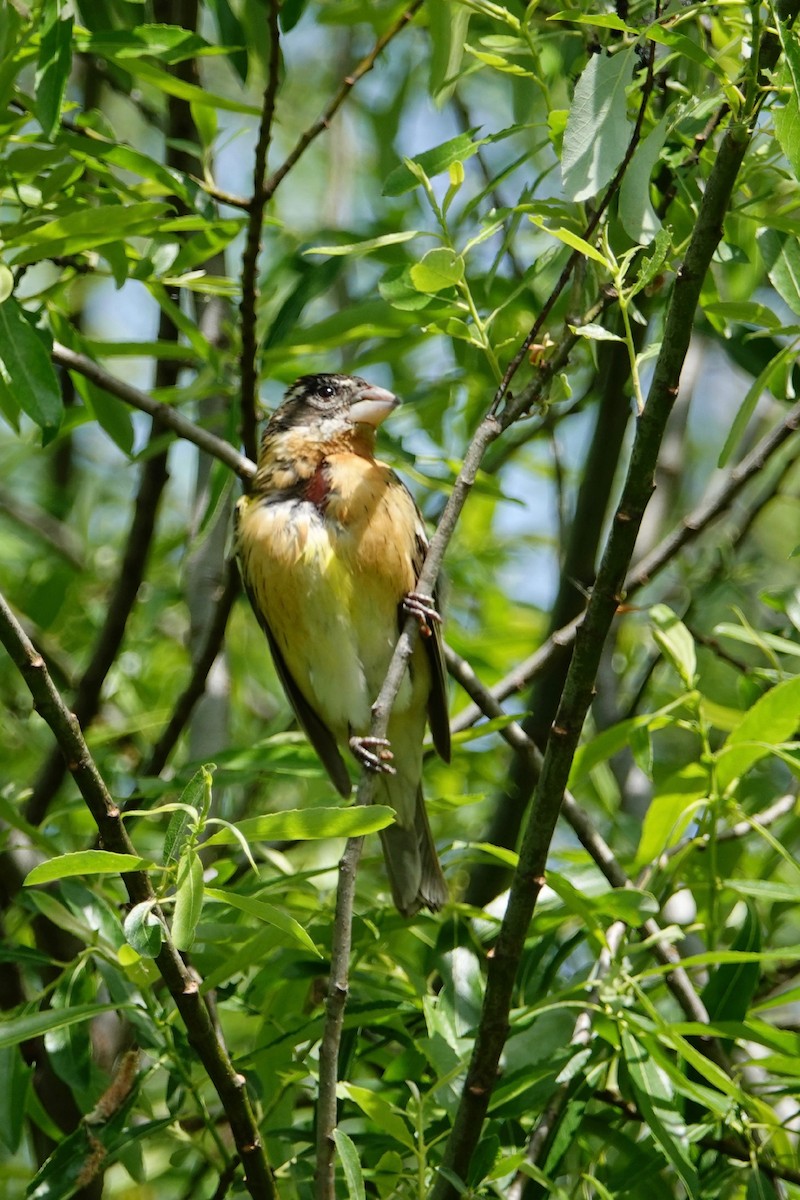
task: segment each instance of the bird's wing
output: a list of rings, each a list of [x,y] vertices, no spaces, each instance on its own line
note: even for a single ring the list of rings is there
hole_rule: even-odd
[[[428,704],[428,718],[435,748],[445,762],[449,762],[451,753],[447,690],[447,678],[440,621],[428,621],[431,636],[422,638],[429,657],[432,674],[432,684]],[[428,546],[423,517],[417,508],[414,552],[412,557],[415,579],[419,578]],[[432,597],[439,610],[439,588],[437,583]]]
[[[254,593],[245,580],[240,566],[244,587],[254,612],[267,638],[274,664],[281,683],[298,720],[327,771],[334,785],[343,797],[348,797],[352,789],[350,777],[333,735],[305,698],[290,672],[269,626],[260,610]]]

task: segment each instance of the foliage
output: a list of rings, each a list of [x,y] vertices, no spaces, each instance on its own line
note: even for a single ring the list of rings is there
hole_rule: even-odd
[[[3,732],[0,1164],[4,1195],[49,1200],[78,1196],[485,1197],[763,1197],[800,1195],[797,1143],[798,769],[800,619],[796,372],[800,325],[800,54],[792,4],[558,6],[465,0],[240,3],[17,0],[0,11],[2,258],[0,265],[0,521]],[[375,832],[391,819],[386,809],[342,806],[290,716],[263,641],[224,557],[231,501],[251,470],[255,423],[300,373],[357,370],[407,401],[381,434],[381,450],[409,483],[432,526],[442,521],[456,753],[426,766],[426,795],[454,900],[445,912],[404,921],[390,906]],[[351,922],[333,919],[342,839],[363,837],[341,1039],[332,1041],[338,1114],[325,1126],[319,1048],[332,1032],[328,969]],[[320,1140],[334,1155],[333,1186],[321,1168]]]

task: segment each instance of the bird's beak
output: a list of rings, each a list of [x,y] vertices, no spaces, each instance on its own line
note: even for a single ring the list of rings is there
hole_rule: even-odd
[[[400,403],[399,399],[392,393],[386,389],[373,385],[367,385],[359,392],[357,397],[350,406],[349,416],[353,423],[364,424],[377,428],[381,423]]]

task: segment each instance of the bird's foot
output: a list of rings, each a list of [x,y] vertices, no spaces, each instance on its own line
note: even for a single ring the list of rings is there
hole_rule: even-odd
[[[405,596],[402,602],[402,606],[407,615],[415,617],[419,621],[420,632],[423,637],[430,637],[432,633],[432,622],[441,623],[442,618],[435,606],[434,599],[430,596],[412,591]]]
[[[391,763],[393,756],[388,739],[384,738],[367,736],[363,737],[352,735],[349,739],[349,746],[354,756],[361,765],[376,773],[397,774]]]

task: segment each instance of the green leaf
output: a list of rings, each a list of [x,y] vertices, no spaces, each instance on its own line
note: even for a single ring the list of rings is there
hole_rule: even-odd
[[[86,850],[65,854],[51,859],[38,865],[29,872],[24,881],[24,886],[31,886],[48,883],[72,876],[130,872],[151,869],[154,864],[133,854],[111,852],[100,850]]]
[[[688,689],[693,688],[696,676],[696,653],[694,639],[684,624],[670,608],[662,603],[652,607],[649,614],[654,626],[653,636],[663,654],[675,669]]]
[[[104,1013],[117,1011],[131,1006],[117,1003],[108,1004],[88,1004],[65,1009],[49,1009],[45,1011],[32,1012],[19,1016],[9,1018],[5,1015],[0,1028],[0,1049],[18,1044],[44,1035],[49,1032],[65,1028],[78,1022],[86,1021]]]
[[[666,114],[637,147],[622,180],[619,195],[619,216],[624,229],[632,240],[642,245],[649,244],[656,236],[661,228],[661,222],[654,211],[650,198],[650,181],[665,141],[670,122],[670,115]]]
[[[800,676],[778,684],[759,699],[747,712],[737,727],[730,734],[718,753],[716,766],[718,786],[723,790],[740,777],[756,762],[770,753],[772,747],[777,746],[791,738],[800,723]]]
[[[71,47],[73,20],[71,16],[62,17],[58,16],[58,6],[53,5],[51,12],[45,20],[41,33],[40,47],[34,88],[35,100],[34,109],[46,138],[50,139],[59,123],[64,95],[72,66]]]
[[[138,58],[144,55],[156,57],[162,62],[172,64],[197,56],[225,53],[225,47],[213,47],[203,38],[180,26],[165,24],[142,24],[129,29],[104,29],[90,33],[83,30],[76,31],[75,48],[81,53],[121,59]]]
[[[148,900],[135,905],[126,916],[123,927],[126,939],[139,955],[146,958],[156,958],[161,948],[164,930],[161,921],[153,910],[156,900]]]
[[[751,897],[767,902],[797,904],[800,900],[800,882],[793,884],[772,880],[750,879],[727,879],[721,882],[720,886],[730,889],[742,895]]]
[[[633,49],[629,48],[610,56],[602,53],[592,55],[576,86],[564,136],[562,158],[562,180],[565,192],[572,201],[587,200],[595,195],[610,181],[625,155],[630,141],[630,127],[627,116],[626,89],[632,79]]]
[[[426,6],[431,46],[429,88],[438,106],[449,100],[456,85],[456,78],[460,69],[467,38],[471,13],[466,5],[453,4],[447,0],[429,0]]]
[[[146,60],[139,58],[132,59],[111,55],[109,61],[164,93],[195,104],[210,106],[217,109],[254,116],[260,116],[260,108],[256,106],[214,93],[194,84],[190,83]]]
[[[745,1196],[745,1200],[778,1200],[778,1194],[769,1176],[764,1171],[757,1167],[751,1167],[747,1174],[747,1184]]]
[[[567,229],[562,227],[555,229],[545,225],[543,217],[532,214],[529,218],[533,224],[551,236],[556,238],[573,249],[578,251],[586,257],[603,265],[607,270],[611,271],[611,265],[602,253],[595,247],[578,235]]]
[[[15,299],[9,297],[0,307],[0,378],[21,410],[41,428],[44,442],[48,442],[59,428],[63,414],[63,405],[60,388],[45,344],[29,322]]]
[[[701,1193],[699,1179],[689,1156],[685,1125],[678,1110],[678,1103],[667,1075],[657,1064],[645,1045],[636,1039],[627,1027],[623,1026],[620,1033],[624,1058],[637,1106],[645,1119],[655,1143],[667,1161],[677,1173],[690,1197],[699,1197]]]
[[[448,170],[453,163],[466,160],[476,153],[484,142],[472,140],[477,131],[477,127],[413,157],[413,162],[417,164],[428,178],[432,178]],[[392,171],[386,180],[383,191],[384,196],[399,196],[417,187],[420,181],[407,164],[403,163]]]
[[[800,316],[800,243],[796,237],[789,235],[782,235],[771,229],[763,229],[758,232],[756,240],[771,283],[793,313]]]
[[[719,964],[700,994],[712,1021],[734,1021],[743,1020],[747,1013],[760,979],[761,969],[758,961],[726,964]],[[753,905],[749,903],[746,907],[744,919],[731,946],[734,951],[759,953],[761,947],[761,932],[757,914]],[[800,886],[796,892],[800,895]]]
[[[235,892],[211,888],[207,888],[205,892],[207,899],[219,902],[255,917],[259,920],[275,927],[288,936],[305,950],[310,950],[316,957],[322,957],[320,952],[307,932],[296,920],[277,907],[255,897],[241,895]]]
[[[400,1115],[388,1102],[375,1092],[365,1088],[341,1082],[337,1087],[337,1094],[354,1102],[384,1135],[392,1138],[413,1152],[416,1148],[416,1141],[409,1127]]]
[[[195,850],[189,850],[181,859],[178,869],[174,913],[172,921],[172,938],[178,950],[187,951],[193,943],[203,904],[203,869],[201,860]]]
[[[411,230],[391,233],[356,243],[312,247],[302,251],[306,255],[318,255],[358,257],[386,247],[403,243],[419,236],[419,231]]]
[[[787,379],[786,369],[790,368],[797,356],[797,348],[795,343],[791,342],[779,351],[767,364],[750,386],[736,414],[719,456],[717,465],[721,468],[725,466],[740,443],[756,407],[766,388],[777,390],[774,378],[785,383]],[[797,264],[800,268],[800,255]]]
[[[410,267],[409,273],[413,286],[423,293],[437,293],[455,285],[463,279],[465,266],[463,258],[452,250],[443,247],[429,250],[419,262]]]
[[[11,247],[21,242],[27,246],[16,254],[12,261],[15,266],[25,265],[56,256],[67,256],[82,253],[115,241],[158,232],[160,219],[171,209],[167,203],[143,202],[123,206],[109,204],[103,207],[86,207],[17,234],[8,241]]]
[[[324,808],[292,810],[263,815],[238,822],[236,826],[247,841],[266,840],[306,840],[363,836],[375,832],[391,824],[395,817],[394,810],[387,806],[371,805],[346,808]],[[221,829],[204,842],[205,846],[234,843],[236,839],[229,829]]]
[[[652,800],[645,816],[635,862],[638,867],[652,863],[669,847],[677,842],[694,816],[699,802],[707,799],[710,784],[708,769],[701,763],[690,762],[667,779]]]
[[[0,1050],[0,1077],[3,1081],[3,1085],[0,1089],[0,1141],[13,1155],[19,1148],[26,1122],[28,1089],[35,1069],[26,1064],[18,1047],[14,1046],[2,1046]]]
[[[344,1131],[337,1127],[333,1132],[333,1137],[342,1167],[350,1200],[366,1200],[364,1181],[358,1152],[352,1140]]]
[[[583,325],[578,326],[570,324],[569,327],[571,331],[577,335],[593,341],[611,341],[624,343],[625,339],[619,335],[607,329],[603,326],[599,324],[590,322]]]

